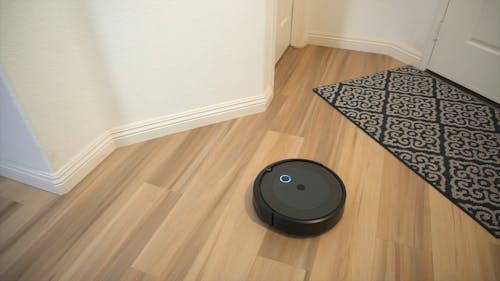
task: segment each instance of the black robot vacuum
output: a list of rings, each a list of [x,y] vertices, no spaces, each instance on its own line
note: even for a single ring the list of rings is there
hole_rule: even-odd
[[[269,165],[260,172],[255,180],[253,188],[253,203],[257,214],[260,219],[277,230],[290,234],[303,236],[320,234],[332,228],[340,219],[342,215],[346,198],[345,186],[339,177],[331,170],[320,163],[314,161],[302,159],[287,159]]]

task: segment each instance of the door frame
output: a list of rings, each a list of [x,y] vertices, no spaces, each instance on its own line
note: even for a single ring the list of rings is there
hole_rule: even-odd
[[[447,10],[451,0],[439,0],[439,6],[434,17],[434,18],[430,34],[427,37],[422,56],[421,64],[419,69],[425,70],[428,66],[431,58],[438,38],[442,23],[446,15]]]
[[[288,43],[289,45],[287,46],[291,46],[298,47],[294,45],[292,43],[293,32],[294,16],[295,4],[296,0],[292,0],[290,1],[291,5],[290,22],[290,39]],[[274,2],[274,8],[273,6],[274,12],[274,16],[275,20],[278,19],[278,12],[279,14],[278,5],[279,7],[278,2],[280,0],[272,0],[273,4]],[[275,44],[276,44],[278,36],[279,23],[275,22],[274,25],[274,40]],[[276,58],[277,55],[275,50],[274,54],[276,63],[277,63]],[[303,47],[306,45],[302,46]],[[275,48],[276,49],[276,45]]]
[[[307,0],[292,0],[292,17],[291,36],[290,45],[294,47],[301,48],[306,47],[308,39],[307,30],[306,24],[307,24]]]

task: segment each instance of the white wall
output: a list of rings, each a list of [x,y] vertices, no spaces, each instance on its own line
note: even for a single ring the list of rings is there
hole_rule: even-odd
[[[210,1],[106,0],[88,1],[89,21],[96,32],[96,39],[110,77],[117,105],[115,125],[121,125],[246,97],[263,94],[267,85],[264,84],[264,45],[266,0],[233,1],[229,0]]]
[[[323,36],[335,39],[337,44],[351,45],[356,48],[357,44],[370,50],[370,44],[375,52],[383,47],[399,49],[393,51],[402,53],[400,58],[418,64],[426,50],[430,35],[433,31],[433,24],[442,1],[430,0],[312,0],[307,2],[306,12],[307,20],[307,34],[321,35],[314,39]],[[388,46],[376,47],[377,44],[381,45],[385,44]]]
[[[40,153],[46,155],[52,169],[48,175],[41,172],[32,176],[44,183],[39,187],[58,193],[67,192],[117,146],[135,142],[264,110],[272,97],[273,71],[273,39],[270,33],[272,29],[272,2],[264,0],[220,1],[98,0],[82,1],[74,0],[8,1],[0,0],[0,61],[18,104],[41,147]],[[19,163],[18,170],[23,170],[23,163]],[[23,181],[33,184],[29,179]]]
[[[0,68],[0,162],[9,165],[23,166],[27,169],[31,169],[40,171],[50,173],[51,169],[36,139],[32,133],[18,106],[12,96]]]
[[[59,170],[75,156],[80,150],[106,131],[110,125],[107,108],[111,107],[107,98],[110,90],[106,86],[106,78],[101,70],[102,66],[94,45],[92,33],[86,21],[80,1],[56,0],[45,1],[0,1],[0,62],[4,69],[6,77],[27,120],[38,140],[54,171]]]

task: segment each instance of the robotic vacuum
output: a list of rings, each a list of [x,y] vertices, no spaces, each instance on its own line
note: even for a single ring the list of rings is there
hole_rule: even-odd
[[[254,181],[253,192],[253,204],[259,218],[267,224],[280,231],[290,234],[303,236],[320,234],[332,228],[340,219],[342,215],[346,198],[346,192],[343,182],[333,171],[321,164],[310,160],[300,159],[287,159],[269,165],[260,172]]]

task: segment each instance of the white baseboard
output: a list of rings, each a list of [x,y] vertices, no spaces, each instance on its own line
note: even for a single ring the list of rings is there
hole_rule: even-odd
[[[68,192],[86,176],[116,148],[114,142],[110,136],[109,132],[106,132],[95,140],[85,148],[71,160],[55,173],[55,179],[53,182],[58,189]]]
[[[265,111],[272,99],[273,87],[269,86],[263,94],[208,106],[179,113],[151,119],[113,128],[102,135],[91,143],[55,173],[47,173],[19,166],[14,163],[0,162],[0,175],[41,189],[56,194],[66,194],[86,176],[116,148],[122,146],[144,141],[174,133],[212,124],[240,117]]]
[[[3,162],[3,160],[0,164],[0,175],[23,183],[36,187],[49,192],[59,194],[63,194],[67,192],[63,189],[60,189],[53,184],[55,178],[53,173],[47,173],[19,166],[13,163]]]
[[[53,193],[62,195],[68,192],[96,167],[99,163],[107,157],[115,148],[114,141],[110,138],[109,131],[104,134],[89,145],[60,169],[54,173],[47,173],[19,166],[14,163],[0,162],[0,175],[10,178],[15,180],[44,190]]]
[[[110,131],[111,135],[117,146],[127,145],[152,139],[170,134],[216,123],[248,115],[265,111],[272,94],[272,87],[267,88],[265,94],[258,95],[190,110],[174,114],[159,117],[117,127]]]
[[[393,57],[407,64],[420,68],[422,67],[422,59],[421,54],[416,53],[416,52],[389,42],[377,41],[354,38],[347,37],[323,33],[309,32],[308,35],[308,44],[329,47],[353,50],[367,52],[383,54]]]

